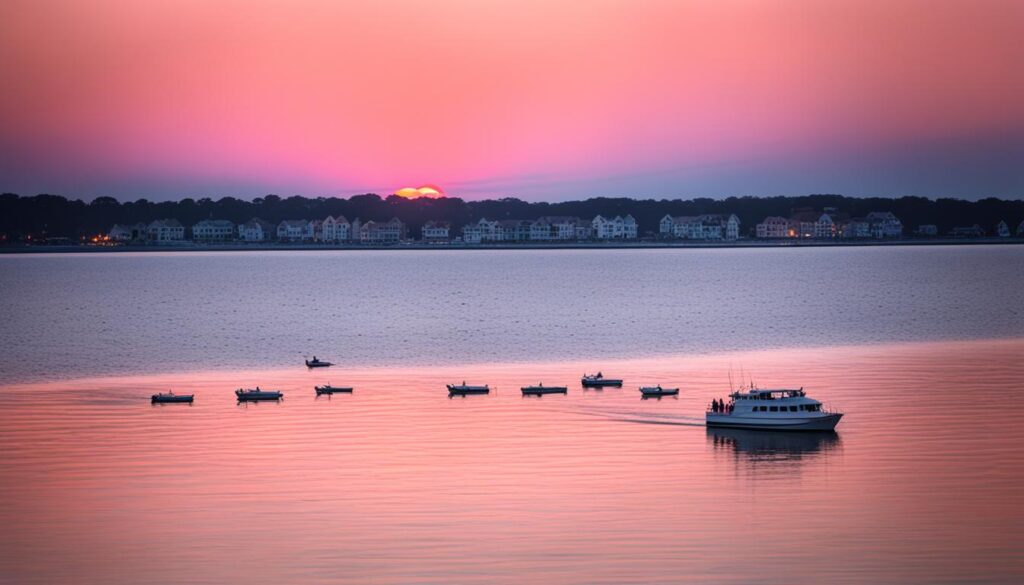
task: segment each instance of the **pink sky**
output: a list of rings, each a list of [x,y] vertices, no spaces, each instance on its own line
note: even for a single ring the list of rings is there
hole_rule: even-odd
[[[257,1],[5,0],[0,9],[0,191],[54,192],[83,197],[110,194],[124,198],[280,194],[341,195],[432,183],[468,199],[498,194],[553,200],[602,195],[672,196],[823,192],[1024,197],[1024,3],[1015,0],[617,1],[557,2],[525,0]]]

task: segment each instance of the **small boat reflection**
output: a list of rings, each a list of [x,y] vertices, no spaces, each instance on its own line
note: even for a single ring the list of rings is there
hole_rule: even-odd
[[[841,448],[841,440],[838,434],[833,431],[777,431],[769,433],[753,430],[708,427],[706,430],[707,440],[716,451],[721,450],[751,461],[782,461],[813,457]]]

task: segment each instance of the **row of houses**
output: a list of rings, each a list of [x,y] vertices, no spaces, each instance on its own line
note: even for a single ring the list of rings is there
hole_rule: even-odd
[[[796,210],[787,218],[776,216],[769,216],[755,226],[755,236],[760,239],[783,239],[787,238],[804,239],[867,238],[885,239],[902,237],[903,223],[892,212],[872,212],[863,217],[850,217],[833,208],[828,208],[820,212],[806,209]]]
[[[607,218],[599,215],[590,220],[567,216],[547,216],[532,220],[491,220],[483,218],[462,228],[462,241],[469,244],[476,244],[484,242],[522,242],[526,241],[541,242],[597,240],[634,240],[638,238],[638,226],[636,220],[630,215]],[[423,240],[429,240],[440,236],[441,232],[436,230],[436,225],[428,222],[423,231]]]
[[[286,220],[275,224],[256,218],[237,225],[227,220],[202,220],[191,227],[191,240],[198,242],[227,242],[232,241],[255,242],[265,242],[274,240],[288,242],[345,242],[368,243],[395,243],[405,238],[405,224],[396,218],[386,222],[367,221],[362,223],[359,219],[350,222],[342,216],[334,217],[330,216],[324,220]],[[116,225],[106,234],[110,240],[125,242],[130,241],[146,241],[160,243],[170,243],[186,240],[186,228],[176,219],[161,219],[148,224],[142,223],[131,225]]]
[[[740,237],[740,219],[734,214],[707,214],[696,216],[681,216],[675,217],[668,215],[662,218],[659,224],[659,233],[662,238],[696,240],[725,240],[734,241]]]
[[[256,218],[238,225],[226,220],[203,220],[191,226],[191,240],[198,242],[264,242],[268,241],[377,244],[396,243],[407,238],[406,225],[396,217],[386,222],[349,220],[342,216],[329,216],[323,220],[286,220],[275,224]],[[491,220],[484,218],[462,227],[462,241],[469,244],[488,242],[535,242],[609,240],[634,240],[638,238],[638,222],[630,215],[607,218],[599,215],[590,220],[567,216],[547,216],[532,220]],[[872,212],[863,217],[849,218],[830,207],[823,211],[797,210],[788,218],[771,216],[756,225],[754,236],[761,239],[899,238],[903,233],[903,223],[892,212]],[[659,223],[659,236],[668,239],[736,241],[740,236],[740,220],[735,214],[707,214],[696,216],[665,216]],[[113,241],[141,241],[169,243],[187,240],[186,228],[174,218],[132,225],[114,225],[106,236]],[[421,228],[422,241],[441,243],[455,239],[447,222],[429,221]],[[956,237],[982,237],[988,233],[978,225],[954,228],[948,235]],[[914,233],[919,236],[938,236],[938,230],[935,225],[920,225]],[[1010,226],[1001,220],[991,233],[1001,237],[1010,237]],[[1017,237],[1024,236],[1024,221],[1016,229]]]

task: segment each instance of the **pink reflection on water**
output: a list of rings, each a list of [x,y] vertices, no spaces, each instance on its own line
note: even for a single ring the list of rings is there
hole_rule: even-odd
[[[379,582],[619,583],[624,582],[750,582],[771,573],[781,582],[920,582],[976,578],[1008,582],[1024,575],[1016,538],[1024,521],[1022,427],[1006,407],[1007,394],[1020,394],[1024,340],[803,349],[592,363],[544,363],[432,368],[305,369],[144,375],[5,387],[0,420],[0,524],[0,574],[21,582]],[[835,434],[795,436],[706,430],[701,424],[705,405],[728,392],[728,371],[742,368],[761,386],[797,386],[848,413]],[[286,392],[281,403],[236,404],[233,389],[258,385]],[[581,390],[580,374],[598,369],[627,381],[623,389]],[[491,395],[449,399],[443,384],[465,380],[495,387]],[[168,388],[197,395],[195,405],[151,406],[148,395]],[[656,383],[682,387],[680,398],[641,402],[637,386]],[[523,398],[517,388],[539,382],[570,385],[569,395]],[[355,386],[354,394],[315,398],[312,386],[328,382]]]

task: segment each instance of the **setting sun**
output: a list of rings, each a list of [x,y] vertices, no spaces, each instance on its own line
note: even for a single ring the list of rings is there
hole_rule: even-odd
[[[433,198],[440,198],[446,196],[440,188],[435,185],[423,185],[417,188],[406,187],[396,190],[393,194],[410,199],[414,199],[422,197]]]

